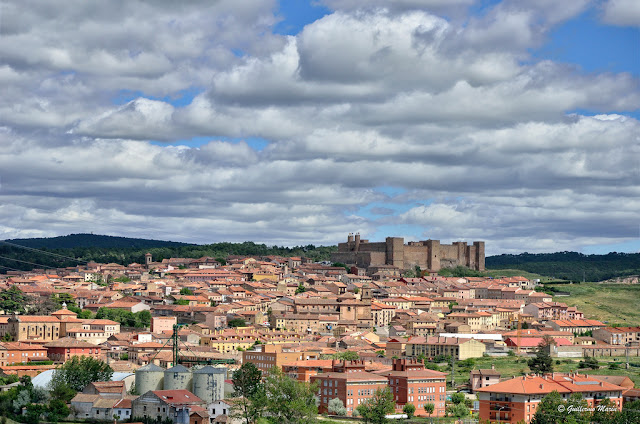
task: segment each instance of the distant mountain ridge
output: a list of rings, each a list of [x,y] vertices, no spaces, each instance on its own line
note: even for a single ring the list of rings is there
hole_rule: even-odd
[[[4,240],[7,242],[37,249],[45,248],[50,249],[98,248],[127,248],[138,249],[160,247],[175,247],[191,245],[193,244],[179,242],[145,239],[133,238],[114,236],[81,233],[63,236],[44,238],[12,239]]]

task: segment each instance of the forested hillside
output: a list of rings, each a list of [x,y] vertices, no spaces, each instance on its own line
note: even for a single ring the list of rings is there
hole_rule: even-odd
[[[225,258],[229,255],[265,256],[269,255],[292,256],[305,256],[317,261],[329,260],[331,252],[337,250],[336,246],[316,246],[312,245],[292,247],[269,246],[252,242],[236,243],[223,242],[205,245],[193,245],[159,241],[113,237],[120,240],[106,240],[112,237],[84,234],[57,237],[66,248],[54,248],[12,240],[7,243],[0,242],[0,273],[4,273],[8,270],[30,270],[34,268],[52,268],[82,265],[90,261],[127,265],[134,262],[143,263],[145,254],[150,251],[155,261],[173,257],[199,258],[205,256],[217,258]],[[119,245],[106,248],[102,243],[112,242]],[[97,245],[88,247],[91,238],[95,238]],[[72,240],[77,240],[81,246],[74,246]],[[44,246],[53,246],[47,241]],[[15,246],[16,243],[29,248]],[[38,246],[36,251],[32,246]],[[147,247],[140,247],[146,243]]]
[[[167,241],[143,239],[81,233],[82,234],[72,234],[65,236],[46,238],[12,239],[6,241],[13,244],[39,249],[43,248],[54,249],[68,249],[81,247],[112,248],[126,248],[139,249],[153,247],[174,247],[188,245],[185,243]]]
[[[539,254],[524,253],[517,255],[499,255],[486,258],[486,269],[518,269],[559,279],[575,281],[601,281],[617,277],[640,274],[640,253],[611,253],[604,255],[586,255],[575,252],[558,252]]]

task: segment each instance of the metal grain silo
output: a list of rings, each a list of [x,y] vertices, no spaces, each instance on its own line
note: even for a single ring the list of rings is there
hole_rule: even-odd
[[[178,364],[173,367],[164,371],[164,390],[187,390],[191,391],[192,374],[191,374],[190,370],[182,365]]]
[[[224,398],[224,383],[227,376],[227,367],[215,367],[208,365],[193,372],[193,393],[208,404]]]
[[[136,392],[141,395],[149,391],[162,390],[163,388],[164,369],[152,363],[147,365],[136,370],[135,375],[135,384]]]

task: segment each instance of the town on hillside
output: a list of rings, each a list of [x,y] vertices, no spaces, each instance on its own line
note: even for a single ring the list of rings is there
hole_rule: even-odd
[[[0,275],[0,399],[21,400],[6,404],[9,416],[53,420],[199,424],[260,422],[260,416],[278,416],[286,407],[273,408],[269,390],[295,390],[314,414],[324,414],[339,422],[341,417],[362,417],[370,423],[378,409],[388,418],[463,419],[483,423],[561,422],[557,411],[574,402],[595,416],[601,411],[615,421],[640,396],[638,373],[640,350],[640,326],[609,326],[535,288],[540,282],[522,277],[445,277],[438,274],[441,268],[461,266],[484,271],[484,242],[443,244],[433,240],[405,244],[403,238],[391,238],[374,244],[350,234],[329,262],[316,263],[306,257],[281,257],[171,258],[157,261],[148,253],[143,263],[121,264],[92,262],[70,268],[11,271]],[[105,372],[76,385],[70,374],[85,372],[99,363]],[[55,395],[47,401],[33,394],[49,390]],[[305,407],[292,407],[292,413],[305,413]],[[540,421],[542,414],[548,414],[554,421]],[[282,379],[293,379],[295,386],[286,385]]]

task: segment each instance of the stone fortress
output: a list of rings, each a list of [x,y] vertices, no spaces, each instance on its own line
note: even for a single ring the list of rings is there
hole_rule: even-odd
[[[404,238],[398,237],[387,237],[385,242],[371,242],[360,238],[360,234],[349,234],[346,243],[339,243],[337,252],[331,255],[332,261],[365,268],[387,265],[394,266],[401,270],[410,269],[418,266],[424,270],[437,271],[443,268],[455,267],[460,265],[475,270],[481,271],[485,269],[485,246],[483,241],[474,241],[471,246],[464,242],[455,242],[451,244],[441,244],[439,240],[430,240],[404,243]]]

